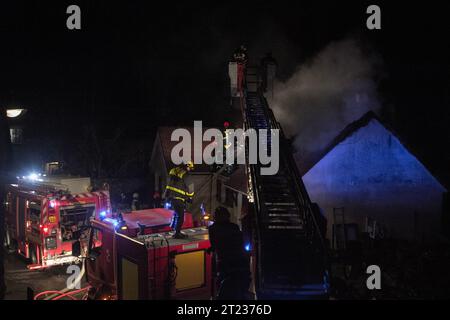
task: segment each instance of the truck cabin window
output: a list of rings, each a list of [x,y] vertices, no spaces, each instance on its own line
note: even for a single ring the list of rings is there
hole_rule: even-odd
[[[28,219],[30,220],[33,225],[38,224],[39,224],[41,216],[41,206],[40,202],[34,201],[29,201],[28,208]]]

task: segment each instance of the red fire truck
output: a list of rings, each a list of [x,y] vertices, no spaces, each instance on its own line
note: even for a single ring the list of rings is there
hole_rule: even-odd
[[[92,221],[87,248],[86,267],[86,276],[91,287],[89,296],[93,299],[123,299],[127,300],[148,299],[209,299],[213,294],[213,279],[211,254],[207,250],[210,246],[207,227],[194,227],[191,213],[186,213],[182,231],[189,237],[185,239],[172,239],[173,233],[169,226],[173,212],[165,209],[148,209],[124,214],[121,218],[108,218]]]
[[[109,192],[107,190],[92,192],[88,191],[91,184],[89,178],[78,178],[67,176],[49,176],[31,175],[27,177],[19,178],[17,184],[7,185],[6,212],[5,220],[6,232],[5,240],[7,247],[30,260],[29,269],[37,269],[74,262],[78,259],[71,255],[73,242],[80,237],[89,225],[90,220],[111,215]]]

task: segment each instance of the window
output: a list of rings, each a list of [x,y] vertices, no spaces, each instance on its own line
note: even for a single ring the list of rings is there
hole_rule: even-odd
[[[10,128],[10,140],[12,144],[21,144],[23,140],[23,129],[21,128]]]
[[[30,201],[29,204],[29,219],[32,223],[36,223],[39,224],[40,220],[41,210],[40,206],[40,202],[32,201]]]
[[[95,212],[95,205],[87,204],[88,205],[76,206],[68,206],[60,208],[60,219],[62,238],[63,241],[72,241],[78,238],[80,234],[89,224],[90,219],[94,216]]]

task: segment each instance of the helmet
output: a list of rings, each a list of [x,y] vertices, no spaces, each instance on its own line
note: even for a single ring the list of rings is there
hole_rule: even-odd
[[[185,163],[186,167],[192,170],[194,169],[194,164],[193,162],[189,160],[190,161],[188,161]]]

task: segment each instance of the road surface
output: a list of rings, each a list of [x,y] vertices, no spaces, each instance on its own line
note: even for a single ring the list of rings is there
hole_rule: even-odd
[[[5,300],[27,300],[27,288],[30,287],[37,293],[48,290],[61,290],[66,288],[66,282],[70,274],[66,274],[67,266],[60,266],[51,268],[47,270],[29,270],[26,268],[27,262],[21,257],[13,253],[5,253],[5,276],[7,289],[5,297]],[[82,287],[85,281],[83,278]]]

